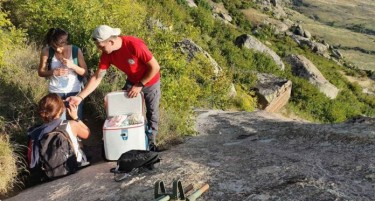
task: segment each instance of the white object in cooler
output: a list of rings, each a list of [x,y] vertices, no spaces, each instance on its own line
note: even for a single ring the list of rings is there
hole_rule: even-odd
[[[115,127],[111,127],[107,126],[108,120],[111,117],[119,115],[130,115],[136,113],[143,115],[143,97],[141,93],[136,98],[129,98],[126,91],[117,91],[108,93],[105,98],[105,106],[106,110],[107,118],[103,126],[103,136],[105,156],[107,160],[118,160],[122,153],[133,149],[142,150],[147,150],[147,143],[144,123],[126,126]]]

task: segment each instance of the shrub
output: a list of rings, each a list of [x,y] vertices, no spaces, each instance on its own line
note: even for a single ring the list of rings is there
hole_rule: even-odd
[[[202,32],[207,33],[211,33],[214,28],[215,24],[215,22],[210,12],[208,12],[205,10],[201,8],[199,8],[191,11],[191,16],[192,16],[194,21],[194,25],[200,28]]]
[[[201,7],[208,11],[211,11],[211,7],[206,0],[195,0],[196,3],[198,7]]]
[[[8,6],[11,11],[13,20],[17,26],[26,29],[31,39],[39,44],[43,41],[45,35],[50,27],[60,27],[66,29],[70,34],[71,43],[76,44],[84,50],[87,62],[89,67],[95,67],[97,64],[98,54],[95,46],[91,40],[91,34],[94,28],[101,24],[107,24],[111,26],[121,28],[123,33],[131,35],[137,33],[142,29],[142,25],[145,19],[146,12],[144,7],[137,3],[131,0],[114,0],[110,1],[92,0],[63,0],[58,2],[47,0],[33,1],[35,0],[15,0],[10,2]]]
[[[29,60],[35,55],[30,55],[30,49],[26,50],[24,43],[25,39],[23,31],[15,28],[8,19],[6,14],[0,10],[0,44],[1,45],[0,54],[0,121],[0,194],[6,194],[17,182],[16,176],[21,169],[22,165],[18,163],[20,159],[15,153],[14,147],[18,147],[17,143],[25,142],[25,129],[33,119],[29,116],[31,112],[30,107],[34,102],[32,88],[39,85],[30,86],[22,82],[34,79],[28,64]],[[29,88],[29,91],[22,91]]]
[[[240,87],[239,86],[235,86],[237,94],[234,98],[232,102],[234,108],[244,111],[254,111],[254,110],[257,106],[257,100],[255,94],[249,94]]]

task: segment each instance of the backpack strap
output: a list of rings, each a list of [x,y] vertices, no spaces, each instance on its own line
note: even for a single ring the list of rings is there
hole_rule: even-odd
[[[51,47],[49,47],[49,52],[47,62],[47,66],[48,70],[51,70],[51,65],[52,59],[54,56],[55,52],[53,48]]]
[[[76,65],[79,65],[78,60],[78,52],[79,48],[77,46],[73,45],[72,46],[72,54],[73,60]],[[49,52],[47,62],[48,70],[52,69],[51,68],[51,62],[53,57],[55,53],[54,49],[51,47],[49,47]]]
[[[66,135],[67,133],[67,129],[68,121],[67,120],[63,120],[60,125],[55,128],[56,131],[61,131],[65,133]]]
[[[78,52],[79,48],[77,46],[73,45],[72,46],[72,55],[74,63],[78,66],[79,66],[78,59]],[[78,76],[78,80],[81,82],[83,82],[84,77],[80,75],[76,75]]]
[[[57,127],[56,127],[54,131],[59,131],[63,133],[64,135],[64,137],[68,142],[72,148],[75,154],[77,154],[75,149],[72,147],[74,147],[71,137],[70,137],[68,132],[67,129],[68,124],[68,120],[63,120],[61,124]]]
[[[78,49],[80,48],[76,47],[78,46],[72,45],[72,54],[73,60],[76,65],[80,65],[78,63]]]

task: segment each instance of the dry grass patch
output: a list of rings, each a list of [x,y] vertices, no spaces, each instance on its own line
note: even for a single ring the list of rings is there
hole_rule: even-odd
[[[367,70],[375,71],[375,55],[366,54],[353,50],[340,50],[345,59],[345,60],[349,61],[360,68],[360,69]]]
[[[268,15],[261,12],[260,11],[253,8],[247,8],[249,9],[242,10],[243,14],[245,15],[246,19],[250,21],[252,25],[256,26],[259,25],[264,24],[266,21],[272,24],[277,24],[281,22],[279,21],[269,17]]]
[[[160,112],[160,117],[159,122],[160,122],[158,131],[157,142],[158,146],[163,149],[167,149],[171,146],[183,142],[183,137],[190,134],[186,133],[181,133],[180,128],[179,129],[175,122],[180,120],[181,119],[177,114],[167,109],[161,107]],[[191,122],[186,122],[186,124],[192,124],[194,121],[194,119],[191,119]]]
[[[313,0],[304,0],[303,3],[304,4],[297,8],[301,12],[308,16],[313,16],[318,17],[318,21],[325,23],[334,23],[334,26],[343,27],[350,25],[360,25],[364,28],[370,29],[375,31],[375,1],[371,0]],[[303,6],[307,4],[309,6]]]
[[[45,79],[38,77],[37,72],[37,68],[39,61],[40,50],[32,45],[27,45],[23,46],[16,46],[7,50],[0,66],[0,79],[1,84],[0,91],[0,165],[0,195],[4,195],[15,189],[15,185],[22,185],[22,182],[17,180],[17,174],[26,170],[25,163],[18,148],[26,144],[25,138],[26,138],[25,130],[32,125],[35,119],[34,108],[37,102],[47,91],[47,85]]]
[[[6,138],[4,134],[0,134],[0,187],[0,195],[4,195],[5,194],[10,190],[11,190],[16,182],[17,170],[17,157],[14,156],[14,153],[12,148],[9,142]]]
[[[48,88],[47,79],[39,77],[37,71],[39,63],[39,59],[41,50],[36,47],[36,46],[32,44],[30,45],[25,45],[24,47],[14,48],[5,53],[10,56],[4,57],[4,63],[2,75],[4,79],[9,85],[17,89],[19,93],[23,93],[23,99],[29,103],[35,103],[48,92]]]
[[[343,47],[355,48],[358,47],[365,50],[375,51],[375,36],[358,33],[345,29],[328,26],[313,20],[295,11],[289,11],[294,14],[290,18],[294,21],[302,20],[302,26],[307,30],[314,36],[320,39],[324,39],[328,44]],[[351,62],[361,69],[375,70],[375,55],[365,54],[356,50],[345,50],[338,48],[343,53],[347,60]]]
[[[364,91],[370,92],[371,93],[375,93],[375,81],[366,77],[357,77],[346,75],[345,72],[340,71],[340,72],[348,81],[352,83],[356,83],[360,85]]]
[[[263,23],[263,22],[269,18],[269,16],[253,8],[248,8],[250,9],[242,10],[243,13],[246,17],[251,23],[251,24],[255,25],[259,25]]]
[[[360,47],[367,50],[375,51],[375,36],[371,36],[350,31],[345,29],[332,27],[318,22],[311,19],[295,11],[290,11],[293,15],[289,17],[294,21],[298,21],[298,20],[302,21],[302,26],[311,33],[318,38],[324,39],[331,45],[339,45],[346,47]]]
[[[291,14],[290,19],[295,22],[302,21],[302,26],[318,39],[324,39],[328,44],[338,46],[352,48],[356,48],[358,47],[365,50],[375,51],[375,36],[363,34],[351,31],[347,29],[328,26],[318,21],[311,19],[307,16],[315,14],[318,12],[322,19],[324,19],[346,23],[362,24],[366,25],[373,25],[375,30],[375,2],[369,1],[365,1],[361,4],[358,0],[351,1],[347,0],[338,1],[332,0],[323,1],[323,0],[316,1],[308,0],[305,3],[312,5],[308,7],[301,7],[298,9],[306,9],[305,15],[289,9],[285,8],[286,12]],[[366,54],[356,50],[346,50],[340,49],[346,59],[361,69],[370,70],[375,70],[375,59],[374,55]],[[276,24],[280,22],[253,8],[250,8],[242,11],[248,20],[254,25],[258,25],[263,24],[266,20],[272,24]],[[362,14],[358,9],[358,5],[365,10]],[[351,13],[357,13],[355,18],[351,14]],[[365,9],[366,5],[373,9]],[[347,17],[353,20],[352,21],[348,21]],[[345,7],[344,11],[340,8]],[[350,10],[350,12],[345,10],[345,9]]]

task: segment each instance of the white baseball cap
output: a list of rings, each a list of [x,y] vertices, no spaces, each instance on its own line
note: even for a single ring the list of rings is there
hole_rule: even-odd
[[[96,28],[95,29],[92,34],[92,38],[96,41],[100,42],[104,41],[108,39],[112,36],[119,36],[121,32],[122,31],[118,28],[111,28],[110,26],[106,25],[101,25]]]

